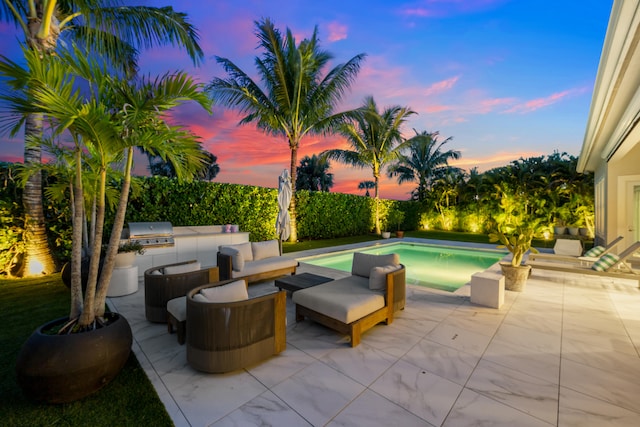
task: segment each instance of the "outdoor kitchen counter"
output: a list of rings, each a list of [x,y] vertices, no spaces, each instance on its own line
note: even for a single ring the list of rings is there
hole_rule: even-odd
[[[223,245],[249,242],[249,232],[241,232],[227,233],[222,231],[222,225],[213,225],[211,226],[187,226],[173,227],[174,246],[148,248],[143,255],[137,255],[135,265],[138,265],[138,276],[143,277],[145,271],[151,267],[191,260],[198,260],[203,268],[217,265],[216,254],[219,246]]]

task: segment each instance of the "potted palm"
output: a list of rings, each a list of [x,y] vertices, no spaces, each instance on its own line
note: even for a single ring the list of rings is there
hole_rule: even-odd
[[[491,242],[500,242],[499,248],[507,248],[512,255],[511,263],[500,263],[503,274],[505,277],[505,289],[520,292],[524,290],[528,278],[530,274],[531,266],[522,264],[524,255],[529,251],[536,253],[539,252],[531,246],[534,235],[534,227],[525,225],[498,225],[493,232],[488,235]]]
[[[19,385],[29,399],[51,403],[63,403],[80,399],[98,390],[111,381],[123,367],[130,354],[132,339],[130,326],[123,316],[105,310],[106,298],[120,244],[130,187],[134,147],[142,147],[173,162],[179,178],[190,178],[202,165],[203,153],[196,137],[179,127],[167,125],[165,112],[185,101],[195,101],[210,112],[210,100],[188,76],[181,72],[135,83],[119,77],[103,63],[88,59],[85,52],[75,49],[52,57],[25,50],[27,69],[5,59],[0,60],[0,74],[14,90],[11,97],[5,97],[18,119],[25,114],[43,114],[50,118],[50,135],[71,135],[71,147],[58,146],[57,153],[63,153],[73,171],[70,195],[72,202],[71,306],[68,316],[54,320],[36,329],[23,346],[17,358],[16,374]],[[86,292],[81,287],[81,265],[83,241],[84,187],[88,163],[96,168],[98,179],[91,191],[97,194]],[[115,169],[120,173],[120,186],[111,233],[102,258],[106,203],[106,190],[108,172]],[[70,149],[72,156],[65,155]],[[84,80],[82,85],[75,80]]]
[[[401,226],[405,216],[404,212],[394,207],[388,211],[387,222],[389,224],[393,224],[396,228],[396,236],[401,239],[404,235],[404,231],[401,230]]]

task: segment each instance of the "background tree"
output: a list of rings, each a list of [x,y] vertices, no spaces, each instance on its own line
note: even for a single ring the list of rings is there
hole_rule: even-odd
[[[131,76],[137,68],[138,49],[169,44],[183,46],[196,65],[204,55],[197,42],[198,35],[183,13],[176,12],[170,7],[129,6],[118,0],[7,0],[0,3],[0,19],[21,28],[27,48],[47,55],[55,51],[61,39],[67,44],[73,41],[82,45],[88,50],[102,54],[117,68],[124,68]],[[25,266],[23,270],[27,273],[50,273],[56,270],[47,237],[42,199],[42,177],[40,172],[35,172],[24,185],[23,202],[25,208]],[[42,137],[43,119],[42,113],[36,112],[26,115],[21,123],[11,132],[15,135],[24,125],[25,139],[24,164],[28,165],[41,163],[42,151],[40,146],[29,142]]]
[[[147,153],[149,160],[149,170],[152,176],[161,176],[171,178],[176,178],[176,172],[173,163],[168,159],[164,159],[159,155],[154,155]],[[201,169],[196,174],[196,179],[207,181],[211,181],[216,177],[220,170],[220,166],[217,163],[217,156],[207,151],[203,151],[204,160]]]
[[[407,107],[395,106],[387,107],[380,113],[373,97],[369,96],[365,100],[363,105],[359,110],[353,121],[340,125],[338,129],[341,134],[346,137],[348,142],[351,146],[351,150],[339,149],[326,150],[321,155],[326,158],[357,167],[371,167],[374,184],[374,195],[376,208],[375,217],[375,233],[380,235],[379,188],[379,181],[382,168],[388,163],[397,159],[400,154],[400,150],[404,147],[401,132],[401,128],[409,116],[416,113]]]
[[[388,169],[389,177],[397,177],[399,185],[406,182],[417,182],[418,186],[412,193],[412,198],[421,201],[425,200],[435,181],[447,172],[449,160],[458,160],[462,154],[458,150],[444,150],[443,146],[452,140],[452,136],[439,143],[438,138],[439,132],[430,133],[426,131],[420,133],[414,129],[416,135],[406,141],[406,145],[398,159]]]
[[[300,166],[297,167],[297,171],[296,190],[321,191],[328,192],[333,185],[333,174],[328,172],[331,162],[314,154],[310,157],[306,155],[300,162]]]
[[[359,72],[364,53],[357,55],[345,63],[337,65],[323,75],[325,69],[333,58],[329,52],[320,50],[316,26],[310,39],[303,39],[298,45],[291,31],[287,28],[285,38],[269,19],[255,23],[256,32],[263,55],[254,59],[263,87],[254,82],[250,77],[229,59],[216,57],[217,61],[229,75],[228,79],[214,78],[209,87],[212,97],[219,102],[246,114],[241,120],[240,124],[254,123],[258,128],[268,134],[286,138],[291,152],[290,169],[293,191],[290,207],[291,227],[290,241],[297,241],[295,193],[297,177],[297,154],[301,140],[305,135],[330,132],[350,114],[350,112],[334,113],[334,109]]]
[[[365,189],[365,195],[366,197],[370,197],[370,195],[369,190],[375,188],[375,182],[373,181],[368,180],[364,181],[361,181],[358,185],[358,189],[361,190]]]

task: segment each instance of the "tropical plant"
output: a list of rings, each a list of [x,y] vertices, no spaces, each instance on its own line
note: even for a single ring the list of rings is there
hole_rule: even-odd
[[[369,96],[365,100],[363,105],[359,110],[353,121],[341,124],[338,129],[341,134],[346,137],[351,146],[351,150],[339,149],[334,149],[323,151],[322,156],[349,165],[362,168],[371,167],[374,185],[374,195],[376,208],[375,217],[375,233],[380,235],[379,184],[380,174],[384,166],[388,163],[398,159],[400,152],[404,147],[401,131],[402,126],[410,115],[416,114],[409,108],[396,105],[387,107],[380,113],[373,97]]]
[[[126,242],[119,245],[117,253],[127,253],[134,252],[141,255],[145,253],[145,247],[140,243],[136,241],[129,241],[131,242]],[[109,248],[104,248],[107,249]]]
[[[330,163],[328,160],[318,157],[315,153],[311,157],[305,156],[300,162],[300,164],[297,168],[296,190],[321,191],[328,192],[333,185],[333,174],[328,172],[330,168]]]
[[[183,13],[177,12],[169,7],[129,6],[118,0],[7,0],[0,3],[0,19],[17,26],[22,30],[26,47],[39,53],[43,57],[55,51],[61,39],[67,45],[72,41],[82,44],[86,50],[100,53],[109,59],[112,66],[133,75],[137,67],[136,59],[140,49],[168,44],[183,46],[196,65],[203,57],[203,52],[197,42],[198,35]],[[42,202],[42,175],[36,168],[25,185],[23,193],[23,203],[25,207],[25,272],[50,273],[55,271],[55,264],[48,244]],[[31,142],[42,137],[44,118],[41,112],[37,111],[24,116],[23,121],[25,132],[25,147],[24,162],[27,166],[41,163],[42,153],[40,145]],[[13,131],[14,136],[22,126],[18,126]]]
[[[149,160],[149,169],[152,176],[161,176],[169,178],[175,178],[176,176],[175,168],[171,162],[162,158],[161,156],[148,154]],[[202,168],[197,174],[196,178],[205,181],[210,181],[214,179],[220,171],[220,167],[217,163],[217,156],[207,151],[202,151],[206,159],[203,163]]]
[[[429,191],[437,180],[447,171],[449,160],[458,160],[461,156],[460,150],[444,150],[443,146],[452,140],[452,136],[442,141],[438,141],[439,132],[430,133],[426,131],[419,132],[414,129],[415,135],[406,141],[406,149],[401,154],[396,162],[389,166],[388,173],[390,177],[397,177],[398,183],[417,182],[419,186],[411,193],[414,200],[422,201],[426,199]]]
[[[290,241],[295,242],[297,238],[296,211],[297,153],[304,135],[330,132],[349,116],[349,112],[334,113],[334,109],[359,72],[364,54],[356,55],[344,64],[337,65],[323,75],[324,70],[334,57],[328,52],[320,49],[316,26],[311,37],[297,44],[292,32],[287,28],[285,38],[268,18],[255,23],[259,46],[263,51],[263,56],[254,58],[258,72],[263,84],[262,88],[229,59],[216,57],[217,62],[222,66],[228,75],[228,79],[214,78],[208,88],[214,99],[245,114],[239,124],[254,123],[258,128],[268,134],[286,138],[291,152],[290,169],[293,191],[290,206],[291,228]]]
[[[0,74],[14,90],[2,95],[2,99],[9,103],[9,117],[16,127],[26,114],[41,113],[50,118],[51,133],[55,135],[66,134],[71,137],[70,149],[73,154],[72,199],[73,203],[71,279],[71,308],[67,327],[76,330],[90,329],[101,323],[104,316],[106,297],[122,232],[129,195],[134,147],[140,147],[169,159],[175,167],[178,178],[191,178],[202,165],[203,157],[199,142],[195,136],[178,126],[166,123],[166,112],[184,101],[195,101],[210,112],[210,100],[184,72],[178,72],[151,79],[134,82],[118,76],[105,63],[87,58],[84,51],[76,48],[71,52],[60,52],[42,57],[38,52],[25,50],[27,69],[3,57],[0,63]],[[83,176],[89,154],[99,165],[99,178],[96,202],[95,237],[92,246],[88,282],[83,296],[81,285],[81,258],[84,206]],[[106,205],[107,171],[120,166],[122,177],[118,203],[102,269],[98,272],[103,241]],[[89,88],[82,92],[81,87]]]
[[[504,224],[499,226],[492,232],[489,235],[490,242],[500,242],[499,248],[507,248],[512,255],[511,265],[516,267],[521,265],[523,258],[527,251],[538,253],[537,249],[532,246],[532,242],[535,228],[532,226]]]
[[[389,229],[392,225],[395,226],[396,230],[400,231],[402,223],[405,218],[405,213],[398,208],[394,206],[388,210],[386,220],[387,226]]]

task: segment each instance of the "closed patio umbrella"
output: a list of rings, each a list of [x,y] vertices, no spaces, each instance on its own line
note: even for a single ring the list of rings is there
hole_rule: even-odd
[[[279,177],[278,194],[278,208],[279,210],[276,223],[276,232],[280,238],[281,248],[280,252],[282,253],[282,241],[288,239],[291,233],[290,222],[290,216],[288,211],[292,195],[292,189],[289,171],[286,168]]]

